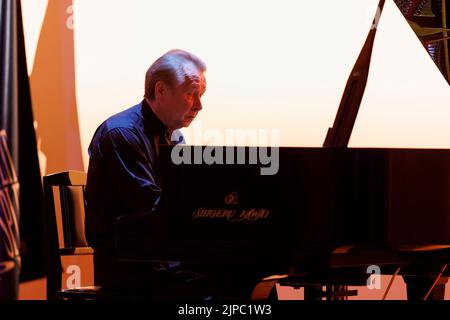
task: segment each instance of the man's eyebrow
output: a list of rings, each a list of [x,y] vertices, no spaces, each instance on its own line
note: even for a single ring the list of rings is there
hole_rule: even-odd
[[[204,93],[206,90],[206,82],[203,77],[198,76],[197,74],[187,73],[186,75],[185,73],[184,86],[185,86],[190,89],[200,90],[203,86],[203,88],[202,92]]]
[[[191,73],[186,73],[184,77],[185,82],[200,82],[201,80],[201,79],[198,75]]]
[[[202,87],[202,82],[200,78],[194,78],[196,79],[191,79],[187,81],[186,80],[186,85],[190,87],[192,87],[198,89]]]
[[[186,89],[190,91],[195,91],[200,89],[200,87],[199,83],[190,82],[185,84]]]
[[[206,82],[199,82],[201,81],[194,83],[190,86],[192,87],[196,90],[197,90],[201,93],[203,94],[206,90]]]

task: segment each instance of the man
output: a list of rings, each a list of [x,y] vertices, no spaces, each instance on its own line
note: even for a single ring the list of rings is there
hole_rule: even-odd
[[[119,216],[152,213],[158,206],[159,198],[161,193],[158,168],[158,153],[161,144],[171,144],[170,138],[175,130],[189,126],[202,108],[201,98],[206,89],[205,65],[197,56],[182,50],[172,50],[160,57],[151,65],[146,74],[144,99],[141,103],[111,117],[101,124],[96,131],[89,147],[89,164],[86,191],[87,208],[86,217],[86,226],[88,242],[94,249],[95,283],[108,288],[124,288],[133,289],[141,283],[143,291],[149,286],[164,286],[166,281],[182,282],[191,275],[187,273],[174,275],[171,271],[161,272],[149,269],[147,264],[140,270],[141,265],[132,267],[119,265],[116,260],[114,241],[114,226]]]

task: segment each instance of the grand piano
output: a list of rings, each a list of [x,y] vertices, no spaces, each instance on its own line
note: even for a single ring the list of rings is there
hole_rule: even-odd
[[[322,148],[283,147],[269,150],[278,166],[277,173],[268,175],[261,174],[262,163],[247,161],[209,164],[194,161],[193,155],[208,152],[213,155],[228,154],[235,160],[238,153],[248,160],[251,154],[259,154],[261,147],[164,146],[160,151],[162,194],[159,210],[146,216],[120,218],[117,225],[117,244],[119,259],[126,261],[171,262],[205,270],[250,270],[260,277],[283,274],[293,276],[287,283],[301,282],[350,284],[356,282],[365,285],[367,267],[373,265],[381,266],[382,273],[402,274],[407,281],[409,298],[430,298],[433,291],[440,287],[440,294],[434,296],[442,299],[447,265],[450,261],[450,149],[347,148],[366,85],[376,28],[372,28],[347,82],[333,126],[329,129]],[[174,164],[174,155],[185,154],[190,161]],[[383,0],[378,4],[381,13],[384,5]],[[339,276],[341,270],[346,276]]]

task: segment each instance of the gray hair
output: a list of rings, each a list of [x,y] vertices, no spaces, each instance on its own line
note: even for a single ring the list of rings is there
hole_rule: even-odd
[[[184,83],[188,79],[190,79],[192,66],[196,67],[202,73],[206,71],[206,65],[200,58],[184,50],[175,49],[169,51],[156,60],[150,67],[146,73],[145,82],[145,97],[153,100],[155,97],[155,86],[158,81],[162,81],[173,88]]]

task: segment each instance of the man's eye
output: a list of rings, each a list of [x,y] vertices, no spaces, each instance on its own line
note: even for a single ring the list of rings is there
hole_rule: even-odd
[[[190,99],[193,99],[194,97],[194,93],[189,93],[185,95],[187,96],[186,97]]]

